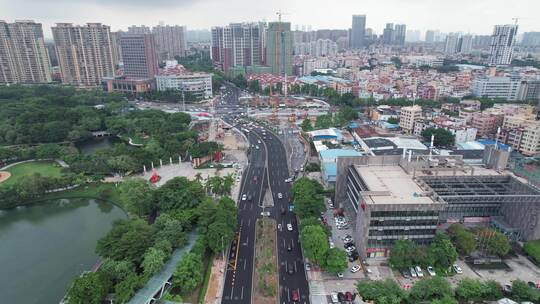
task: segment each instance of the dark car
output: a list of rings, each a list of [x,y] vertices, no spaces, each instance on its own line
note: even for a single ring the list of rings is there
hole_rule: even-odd
[[[529,281],[526,283],[530,286],[529,287],[536,289],[537,288],[535,283],[531,281]]]
[[[291,295],[291,300],[294,302],[298,302],[299,300],[299,294],[298,290],[292,290]]]
[[[288,272],[290,275],[294,274],[294,269],[293,265],[290,265],[288,268]]]
[[[247,198],[248,201],[251,201],[252,199],[252,195],[248,195]]]
[[[407,269],[403,269],[400,271],[403,277],[406,278],[410,278],[410,274],[408,270]]]
[[[282,215],[286,213],[286,209],[283,207],[281,207],[281,213]]]
[[[343,301],[345,300],[345,296],[344,293],[340,292],[339,291],[337,295],[338,297],[338,301],[342,302]]]

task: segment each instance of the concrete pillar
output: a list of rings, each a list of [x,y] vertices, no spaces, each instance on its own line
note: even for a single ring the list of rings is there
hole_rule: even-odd
[[[170,165],[172,165],[172,157],[170,157],[169,161],[170,159]]]
[[[152,160],[151,165],[152,171],[154,169],[154,165]]]
[[[159,160],[160,164],[160,167],[164,166],[163,165],[162,159]]]

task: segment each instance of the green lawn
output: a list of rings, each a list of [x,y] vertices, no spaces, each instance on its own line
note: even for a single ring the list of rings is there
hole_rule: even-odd
[[[37,161],[33,162],[29,162],[16,165],[5,170],[11,173],[11,177],[0,185],[11,185],[15,183],[19,180],[34,173],[38,173],[44,176],[58,177],[62,175],[61,171],[62,167],[55,162],[51,161]]]

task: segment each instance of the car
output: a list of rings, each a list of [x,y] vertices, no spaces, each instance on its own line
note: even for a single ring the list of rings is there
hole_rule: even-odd
[[[368,268],[366,268],[366,271],[368,274],[372,274],[372,270]]]
[[[305,269],[306,271],[310,271],[311,270],[311,266],[310,263],[305,263]]]
[[[353,273],[355,273],[359,271],[361,267],[359,265],[355,265],[349,270]]]
[[[254,146],[257,148],[255,149],[260,149],[259,145]]]
[[[329,244],[330,249],[331,249],[335,248],[335,245],[333,241],[330,241]]]
[[[281,209],[281,213],[282,215],[286,213],[286,208],[285,207],[281,207],[280,211]]]
[[[259,140],[256,141],[258,142],[256,143],[261,144],[261,141]]]
[[[288,244],[287,247],[287,251],[292,251],[292,248],[290,244]]]
[[[331,295],[331,299],[332,303],[339,303],[339,301],[338,294],[336,292],[332,292]]]
[[[410,274],[410,272],[406,269],[401,269],[401,271],[400,272],[403,277],[403,278],[407,279],[411,277]]]
[[[257,176],[254,176],[253,179],[254,182],[258,181],[257,180]]]
[[[292,182],[292,178],[287,178],[286,180],[285,178],[285,183],[289,183]]]
[[[535,283],[531,281],[528,281],[527,283],[529,287],[534,288],[532,289],[536,289],[537,288]]]
[[[343,273],[339,272],[338,274],[337,272],[337,277],[339,278],[343,278],[344,277]]]
[[[345,301],[352,302],[353,300],[353,294],[351,292],[347,291],[345,294]]]
[[[283,198],[283,196],[281,192],[279,193],[278,194],[278,198],[281,199]]]
[[[462,274],[463,272],[461,268],[462,267],[460,267],[456,264],[455,263],[452,267],[454,271],[458,274]]]
[[[507,294],[511,294],[512,292],[512,286],[509,284],[504,284],[502,287],[502,289],[503,293]]]
[[[356,257],[353,255],[354,256],[349,256],[348,258],[349,262],[353,262],[358,258]]]
[[[424,276],[421,268],[419,267],[421,266],[415,266],[415,270],[418,276],[418,277],[422,277]]]
[[[347,235],[341,238],[343,239],[341,240],[346,241],[347,239],[351,239],[352,241],[352,236],[351,235]]]
[[[348,252],[352,252],[356,250],[356,247],[355,246],[351,246],[347,248],[346,251]]]
[[[432,266],[428,266],[427,269],[428,274],[431,276],[436,276],[436,272],[434,270]]]
[[[294,270],[293,265],[289,265],[291,266],[288,266],[288,272],[290,275],[294,274]]]
[[[288,223],[287,226],[287,230],[289,231],[293,231],[293,229],[292,224]]]
[[[292,290],[291,295],[291,300],[294,302],[298,302],[300,299],[298,290]]]
[[[417,276],[417,274],[414,268],[415,267],[410,267],[409,269],[411,276],[411,277],[416,278]]]
[[[282,230],[282,225],[280,224],[278,224],[278,230],[282,231],[280,230]]]
[[[242,201],[245,201],[247,199],[247,195],[245,194],[243,194],[242,197]]]
[[[250,201],[252,200],[252,196],[250,193],[247,197],[247,200]]]

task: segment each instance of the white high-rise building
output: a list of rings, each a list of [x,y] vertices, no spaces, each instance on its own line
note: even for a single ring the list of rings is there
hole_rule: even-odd
[[[470,54],[472,50],[473,35],[463,35],[460,39],[460,53],[465,54]]]
[[[0,20],[0,84],[21,83],[42,83],[51,82],[51,74],[49,58],[43,37],[42,27],[40,23],[36,23],[33,21],[17,21],[14,23],[8,23]]]
[[[187,47],[186,43],[185,34],[185,27],[176,25],[172,26],[168,25],[159,25],[152,28],[152,32],[155,38],[156,46],[160,60],[174,59],[177,55],[181,57],[185,56]]]
[[[450,54],[455,54],[459,52],[459,41],[460,39],[458,34],[452,33],[447,36],[446,35],[445,48],[445,53]]]
[[[516,37],[518,29],[518,25],[510,25],[495,25],[493,33],[491,38],[489,63],[493,65],[507,65],[511,64]]]

